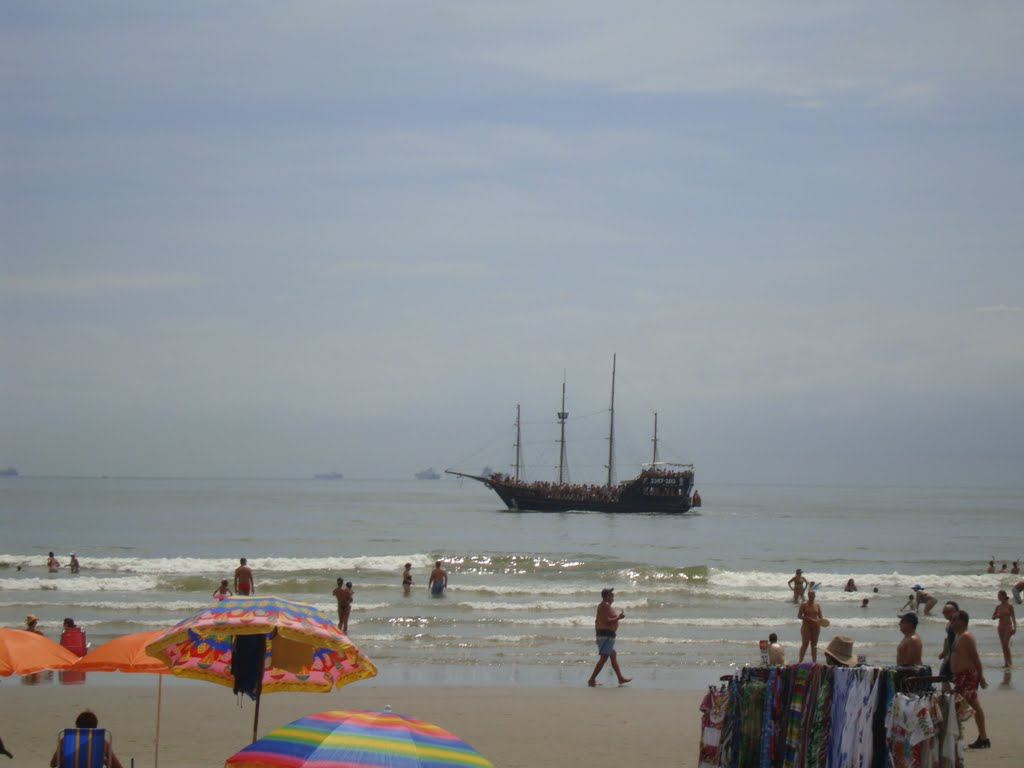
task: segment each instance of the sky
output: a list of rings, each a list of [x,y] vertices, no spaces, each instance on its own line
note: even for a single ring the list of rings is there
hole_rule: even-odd
[[[1024,125],[1024,5],[1018,2],[532,2],[63,2],[9,0],[0,5],[0,459],[27,475],[302,477],[335,470],[350,478],[407,478],[426,466],[474,471],[511,465],[517,404],[528,477],[549,480],[558,459],[556,415],[565,381],[573,480],[601,478],[614,354],[616,363],[615,452],[620,480],[649,458],[656,411],[660,459],[694,463],[698,487],[715,483],[974,484],[1020,487],[1024,453],[1024,226],[1020,212]]]

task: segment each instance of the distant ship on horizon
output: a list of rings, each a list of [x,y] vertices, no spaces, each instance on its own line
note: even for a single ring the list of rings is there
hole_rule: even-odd
[[[0,477],[19,477],[19,472],[12,465],[4,469],[0,469]]]
[[[328,473],[322,473],[314,474],[313,478],[317,480],[343,480],[343,474],[339,472],[330,472]]]
[[[440,479],[440,474],[432,467],[416,472],[415,475],[416,479],[421,480],[435,480]]]

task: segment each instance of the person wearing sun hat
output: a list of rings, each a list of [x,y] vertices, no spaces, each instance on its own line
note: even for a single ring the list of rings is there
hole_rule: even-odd
[[[925,611],[925,615],[930,615],[932,609],[937,603],[937,599],[925,592],[923,586],[919,584],[915,584],[912,588],[912,592],[908,597],[908,601],[902,606],[901,611],[911,608],[916,612],[919,612],[921,606],[924,605]]]
[[[26,631],[42,635],[43,633],[36,627],[39,620],[33,613],[26,616],[24,623],[26,627]]]
[[[857,665],[857,657],[853,652],[853,640],[846,636],[839,636],[837,635],[830,640],[824,651],[826,658],[826,663],[831,666],[840,666],[851,667]]]

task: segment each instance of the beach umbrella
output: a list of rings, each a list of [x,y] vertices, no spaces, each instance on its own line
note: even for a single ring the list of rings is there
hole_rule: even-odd
[[[274,730],[227,759],[224,768],[330,768],[357,768],[364,766],[378,768],[494,768],[490,761],[452,733],[436,725],[395,713],[345,710],[324,712],[305,716]]]
[[[146,646],[165,632],[157,630],[124,635],[107,641],[76,661],[74,669],[79,671],[138,673],[158,674],[158,689],[154,751],[154,768],[158,768],[162,691],[162,675],[170,673],[170,669],[163,662],[146,654]]]
[[[253,736],[255,742],[259,713],[259,702],[261,694],[282,691],[327,691],[377,674],[376,666],[342,633],[328,616],[312,605],[271,597],[230,597],[179,623],[149,643],[146,649],[147,654],[163,662],[174,675],[205,680],[230,687],[236,692],[249,694],[256,702]]]
[[[80,659],[77,655],[47,637],[28,630],[0,628],[0,676],[21,675],[29,675],[44,670],[64,670],[74,665]]]

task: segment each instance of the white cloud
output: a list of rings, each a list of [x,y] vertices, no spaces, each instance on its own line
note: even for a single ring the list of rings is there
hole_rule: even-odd
[[[1024,312],[1024,307],[1020,306],[1012,306],[1004,304],[1000,304],[996,305],[982,306],[976,308],[975,311],[979,313],[991,313],[1014,312]]]
[[[0,275],[0,294],[29,297],[90,297],[106,295],[172,290],[202,284],[203,279],[195,275],[164,273],[152,273],[122,274],[81,272],[77,273]]]

